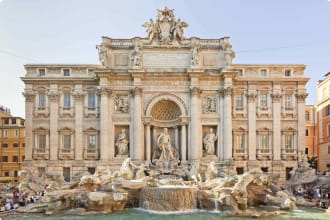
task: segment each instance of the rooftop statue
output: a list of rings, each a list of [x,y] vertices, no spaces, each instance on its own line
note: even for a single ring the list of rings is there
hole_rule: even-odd
[[[147,37],[152,44],[153,39],[162,44],[171,44],[175,41],[181,41],[184,39],[183,32],[184,34],[183,29],[184,27],[188,27],[188,24],[180,19],[176,19],[173,13],[174,9],[169,9],[165,6],[163,10],[158,10],[157,17],[156,21],[155,22],[151,19],[143,24],[142,26],[146,28]]]

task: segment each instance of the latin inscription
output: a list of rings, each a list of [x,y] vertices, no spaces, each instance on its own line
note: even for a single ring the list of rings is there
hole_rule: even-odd
[[[189,60],[190,55],[187,53],[168,53],[170,52],[165,53],[157,52],[144,52],[143,57],[143,63],[144,67],[155,68],[163,68],[161,67],[170,68],[186,68],[190,65]]]

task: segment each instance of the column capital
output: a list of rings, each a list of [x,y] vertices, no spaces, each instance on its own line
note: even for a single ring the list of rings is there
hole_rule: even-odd
[[[224,96],[231,96],[233,92],[233,88],[231,87],[225,87],[227,88],[223,88],[219,90],[220,94]]]
[[[112,90],[110,88],[106,87],[100,87],[98,90],[99,94],[102,96],[107,96],[111,94],[112,94]]]
[[[73,91],[72,95],[75,101],[82,101],[85,95],[85,93],[81,92],[76,92],[78,91],[74,92]]]
[[[25,101],[28,102],[33,102],[35,95],[32,91],[30,92],[24,92],[21,94],[25,97]]]
[[[197,96],[198,97],[202,92],[202,90],[200,88],[196,87],[191,87],[190,90],[192,96]]]
[[[250,94],[246,94],[246,95],[248,102],[255,102],[257,98],[257,94],[253,93],[248,93]]]
[[[296,94],[296,99],[297,97],[298,102],[305,102],[305,100],[308,95],[308,93],[299,93],[301,94]]]
[[[278,93],[274,94],[271,94],[272,100],[275,104],[275,102],[280,102],[282,98],[282,94]]]
[[[137,96],[141,96],[143,91],[144,90],[140,87],[134,87],[131,92],[132,92],[132,93],[134,97]]]
[[[47,94],[49,100],[55,102],[57,102],[60,95],[59,92],[56,91],[52,91]]]

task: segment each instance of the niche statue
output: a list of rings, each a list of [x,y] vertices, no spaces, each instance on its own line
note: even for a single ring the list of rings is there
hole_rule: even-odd
[[[125,129],[122,129],[121,133],[118,136],[116,140],[115,146],[116,148],[116,156],[121,155],[128,155],[128,146],[129,140],[128,142],[127,134]]]

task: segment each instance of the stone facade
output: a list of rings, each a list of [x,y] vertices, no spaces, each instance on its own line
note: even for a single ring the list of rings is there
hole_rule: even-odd
[[[330,112],[330,72],[325,75],[325,79],[318,82],[317,89],[316,117],[316,135],[317,145],[318,167],[318,171],[323,172],[330,172],[330,116],[329,118]]]
[[[196,160],[218,162],[219,167],[225,172],[229,170],[240,173],[256,167],[262,167],[264,171],[278,173],[283,180],[287,171],[296,165],[298,153],[305,150],[305,102],[306,94],[305,85],[308,80],[304,75],[305,66],[292,64],[231,64],[235,56],[228,37],[216,39],[184,38],[182,29],[189,25],[175,17],[173,11],[166,8],[158,11],[157,19],[144,23],[147,30],[147,38],[115,39],[102,36],[102,42],[97,47],[99,53],[100,65],[25,65],[26,75],[21,79],[25,82],[26,112],[26,155],[25,168],[38,168],[40,172],[64,173],[67,179],[79,171],[101,167],[117,168],[127,156],[136,161],[152,161],[153,155],[158,146],[156,140],[166,127],[170,137],[170,144],[178,151],[181,164]],[[124,129],[126,133],[127,154],[118,154],[117,144],[119,135]],[[207,144],[215,149],[205,152],[205,138],[211,130],[214,133]],[[223,165],[233,168],[227,170]]]

